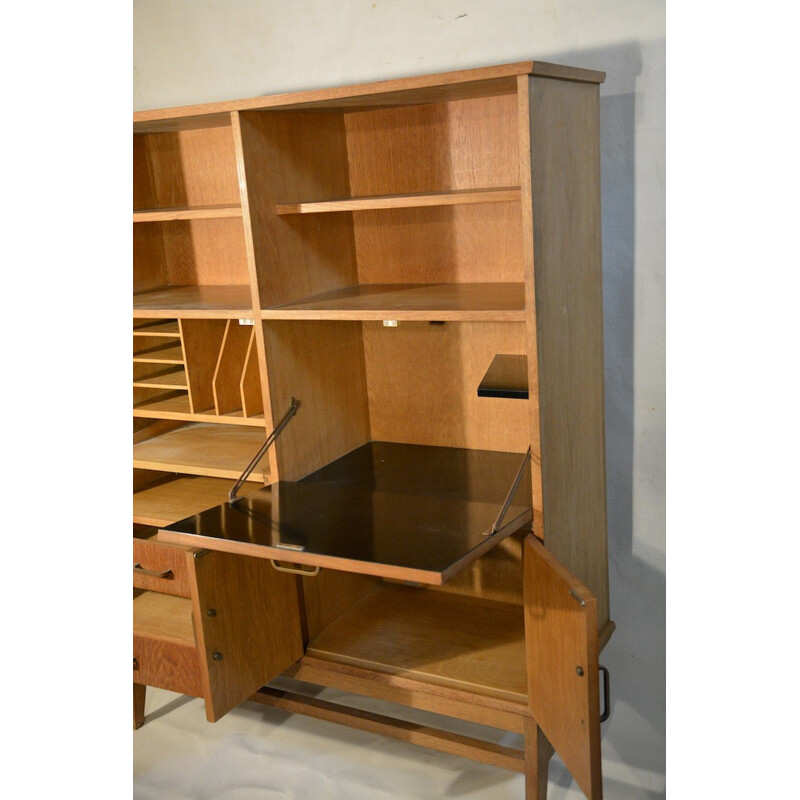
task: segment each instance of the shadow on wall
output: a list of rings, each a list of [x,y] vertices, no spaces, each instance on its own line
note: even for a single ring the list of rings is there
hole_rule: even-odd
[[[601,147],[605,342],[606,442],[611,615],[618,628],[600,659],[611,670],[612,716],[603,729],[624,764],[661,774],[664,769],[665,704],[665,574],[634,554],[633,505],[634,466],[635,362],[634,320],[637,267],[635,260],[636,230],[636,82],[642,70],[642,52],[638,43],[603,48],[541,55],[541,60],[603,70],[608,75],[601,89]],[[663,549],[663,522],[654,516],[648,531],[637,531],[639,541],[648,538],[653,548]],[[625,720],[639,718],[636,730],[614,730],[614,708],[619,702],[627,705]],[[663,486],[663,473],[643,477]],[[663,327],[664,319],[653,319],[654,326]],[[658,753],[653,751],[653,742],[661,740]],[[663,364],[652,364],[653,371],[663,370]]]

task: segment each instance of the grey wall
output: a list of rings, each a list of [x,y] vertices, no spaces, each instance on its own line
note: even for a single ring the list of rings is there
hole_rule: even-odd
[[[613,716],[604,727],[604,766],[607,797],[663,795],[665,752],[665,3],[646,0],[351,0],[134,0],[134,109],[205,102],[488,65],[532,58],[605,71],[608,77],[602,88],[603,220],[607,439],[611,609],[618,628],[601,660],[612,670]]]

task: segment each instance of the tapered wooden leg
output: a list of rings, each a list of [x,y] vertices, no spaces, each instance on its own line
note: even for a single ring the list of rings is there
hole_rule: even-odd
[[[144,714],[146,690],[146,686],[142,684],[133,683],[133,728],[138,729],[143,725],[144,719]]]
[[[532,717],[525,717],[524,723],[525,749],[525,800],[546,800],[547,794],[547,782],[549,761],[554,752],[552,747],[542,731]]]

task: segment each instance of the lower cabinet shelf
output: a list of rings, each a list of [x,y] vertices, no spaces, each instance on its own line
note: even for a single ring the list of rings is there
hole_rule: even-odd
[[[362,667],[384,674],[399,675],[428,683],[527,704],[527,676],[525,666],[525,634],[523,606],[445,592],[388,583],[383,583],[308,643],[307,656]]]

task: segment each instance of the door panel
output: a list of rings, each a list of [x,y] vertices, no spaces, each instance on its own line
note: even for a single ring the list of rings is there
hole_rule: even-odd
[[[196,637],[199,650],[207,718],[213,722],[242,702],[300,658],[303,654],[296,577],[275,571],[267,560],[201,550],[195,557],[193,604]]]
[[[589,800],[600,800],[602,796],[600,752],[600,723],[598,670],[597,602],[588,589],[570,574],[561,564],[533,535],[528,535],[524,547],[524,571],[526,650],[530,707],[534,718]]]

